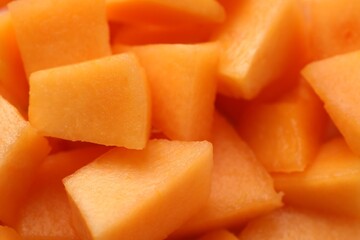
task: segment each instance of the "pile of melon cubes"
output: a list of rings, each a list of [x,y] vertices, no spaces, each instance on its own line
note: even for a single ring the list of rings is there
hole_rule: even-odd
[[[352,240],[360,238],[360,3],[356,0],[141,0],[1,0],[0,25],[0,239],[9,240],[235,240]]]

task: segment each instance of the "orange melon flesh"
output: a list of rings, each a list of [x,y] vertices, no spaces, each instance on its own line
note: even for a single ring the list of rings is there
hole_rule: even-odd
[[[76,63],[109,55],[111,54],[109,39],[109,33],[106,18],[106,10],[104,0],[81,0],[77,1],[67,0],[54,0],[50,1],[34,0],[27,0],[25,1],[17,1],[11,2],[8,6],[10,11],[26,72],[28,76],[33,72],[49,68]]]
[[[39,166],[50,150],[46,139],[39,135],[36,130],[25,121],[16,109],[0,96],[0,98],[0,179],[0,221],[10,226],[14,223],[17,213],[17,209],[25,196],[35,175],[36,170]]]
[[[112,24],[112,27],[110,28],[112,45],[122,44],[127,45],[138,45],[168,43],[197,43],[209,41],[213,28],[208,26],[202,25],[183,25],[174,27],[170,26],[146,25],[142,26],[134,25],[118,25]]]
[[[22,240],[20,236],[15,232],[16,231],[8,227],[4,226],[1,226],[0,224],[0,238],[6,240]]]
[[[15,228],[24,240],[53,240],[57,239],[68,240],[79,240],[71,224],[71,213],[65,189],[62,183],[62,178],[66,177],[78,169],[89,163],[107,150],[105,147],[93,147],[76,150],[61,152],[47,157],[37,173],[37,177],[32,187],[31,192],[22,206],[20,211],[20,215]]]
[[[219,68],[219,91],[224,95],[237,98],[253,99],[268,85],[285,74],[287,69],[293,68],[301,62],[302,48],[303,28],[300,22],[300,15],[298,7],[293,0],[278,0],[274,1],[262,0],[245,0],[238,1],[228,18],[227,21],[221,28],[215,39],[221,43],[221,50]]]
[[[276,189],[285,193],[285,202],[296,206],[309,208],[354,217],[360,217],[360,158],[352,153],[345,142],[342,138],[336,138],[331,140],[323,145],[314,161],[309,165],[305,172],[293,174],[277,174],[273,175]]]
[[[303,210],[299,210],[288,208],[281,209],[263,217],[256,219],[248,224],[239,237],[240,240],[287,240],[289,239],[294,240],[316,240],[320,238],[330,240],[352,240],[360,238],[360,221],[355,219],[351,219],[320,214]]]
[[[29,88],[26,77],[23,65],[16,40],[15,34],[9,13],[5,12],[0,14],[0,84],[3,88],[6,93],[1,93],[2,96],[6,97],[7,100],[17,107],[19,111],[23,112],[27,112],[28,102],[28,92]]]
[[[47,136],[56,137],[74,141],[84,141],[107,145],[121,146],[136,149],[144,148],[148,139],[150,130],[150,97],[147,80],[144,71],[133,54],[123,54],[90,61],[82,63],[40,71],[33,74],[30,79],[30,94],[29,117],[30,123]]]
[[[171,139],[176,140],[192,141],[208,139],[211,129],[214,107],[216,88],[215,70],[218,57],[218,45],[215,43],[208,43],[204,44],[193,44],[188,45],[178,44],[167,44],[149,45],[130,48],[139,58],[146,71],[150,85],[152,97],[152,120],[154,127],[158,129]]]
[[[238,240],[238,238],[233,234],[226,230],[216,230],[218,231],[211,232],[206,234],[197,240]]]
[[[213,136],[212,141],[214,149],[214,165],[212,175],[212,181],[210,198],[199,213],[195,215],[183,226],[175,232],[176,236],[192,235],[213,229],[226,228],[240,225],[249,219],[270,211],[282,205],[281,200],[281,195],[275,192],[272,180],[270,176],[255,158],[255,156],[246,144],[237,134],[231,125],[221,116],[216,114],[214,119]]]
[[[302,74],[306,80],[307,80],[324,103],[325,108],[336,126],[344,137],[350,147],[356,154],[360,155],[360,143],[359,139],[360,135],[360,112],[357,110],[360,106],[360,95],[358,89],[360,89],[360,83],[359,79],[360,73],[360,51],[356,51],[348,54],[340,55],[334,57],[311,63],[302,70]]]
[[[187,23],[195,24],[196,23],[215,23],[222,22],[225,18],[225,12],[222,6],[215,0],[201,0],[197,1],[187,0],[180,1],[164,0],[143,0],[139,1],[135,0],[107,0],[107,13],[109,21],[118,22],[149,24],[158,24],[163,25]]]
[[[358,1],[348,0],[339,1],[329,0],[301,0],[304,10],[305,20],[304,20],[307,25],[308,40],[307,38],[308,49],[311,59],[316,60],[322,59],[346,53],[360,49],[360,19],[357,17],[360,10],[360,4]]]
[[[326,115],[319,99],[307,85],[300,85],[297,89],[274,102],[266,103],[252,103],[243,108],[242,114],[238,121],[237,128],[240,134],[254,151],[258,159],[269,172],[296,172],[303,171],[311,160],[314,158],[325,132],[326,119]]]
[[[64,179],[64,184],[70,199],[74,218],[74,225],[82,239],[130,239],[147,240],[164,239],[201,208],[209,196],[212,164],[212,145],[207,142],[185,142],[162,140],[152,140],[144,150],[140,151],[117,148],[105,154],[92,163],[79,170],[74,174]]]

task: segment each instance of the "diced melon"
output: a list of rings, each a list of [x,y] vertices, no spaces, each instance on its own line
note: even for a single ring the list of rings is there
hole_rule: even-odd
[[[164,239],[201,208],[208,198],[210,190],[210,186],[212,162],[212,145],[207,142],[185,142],[162,140],[152,140],[145,149],[140,151],[117,148],[105,154],[92,163],[79,170],[74,174],[64,179],[64,183],[72,206],[74,225],[82,239],[118,239],[157,240]]]
[[[233,234],[226,230],[216,230],[218,231],[211,232],[206,234],[197,240],[238,240],[238,238]]]
[[[360,158],[352,153],[345,142],[342,138],[335,138],[322,146],[318,155],[303,173],[283,174],[273,174],[276,189],[285,193],[284,199],[286,203],[302,207],[311,208],[319,211],[330,212],[342,215],[347,215],[353,217],[360,217]]]
[[[281,209],[263,217],[256,219],[249,223],[247,227],[242,232],[239,237],[240,240],[306,240],[316,240],[320,239],[333,240],[349,240],[360,239],[360,221],[356,219],[352,219],[320,214],[303,210],[299,210],[288,208]],[[328,199],[324,199],[326,202]]]
[[[221,43],[221,50],[219,68],[219,91],[225,95],[238,98],[253,99],[268,85],[282,76],[290,69],[294,68],[297,69],[303,60],[302,52],[303,26],[301,25],[299,9],[294,0],[277,0],[273,1],[265,0],[243,0],[237,2],[227,21],[216,36],[215,39]]]
[[[4,226],[1,226],[0,224],[0,239],[9,240],[24,240],[15,232],[16,231],[8,227]]]
[[[15,106],[17,107],[20,112],[25,113],[28,107],[28,92],[29,88],[26,77],[23,65],[19,51],[15,34],[9,13],[5,12],[6,13],[0,13],[0,84],[3,88],[4,92],[0,94],[4,97]]]
[[[215,0],[196,0],[198,1],[187,0],[178,1],[168,0],[107,0],[107,9],[108,19],[111,21],[132,23],[153,24],[164,25],[184,23],[188,23],[192,24],[197,23],[213,23],[222,22],[225,18],[225,12],[222,6]]]
[[[29,117],[30,123],[47,136],[56,137],[74,141],[84,141],[107,145],[121,146],[129,148],[140,149],[144,148],[149,137],[150,127],[150,94],[145,72],[134,55],[130,54],[122,54],[77,64],[39,71],[31,75],[30,82],[30,94]]]
[[[107,150],[105,147],[94,147],[57,153],[46,158],[38,171],[36,179],[31,188],[31,192],[27,197],[25,202],[21,207],[19,218],[15,228],[24,240],[53,240],[57,239],[66,240],[79,240],[72,226],[71,219],[71,213],[65,189],[62,183],[62,178],[66,177],[81,167],[89,163]]]
[[[358,110],[360,107],[360,96],[359,92],[360,86],[360,50],[346,54],[340,55],[334,57],[311,63],[302,70],[302,74],[322,100],[324,102],[325,108],[350,147],[356,154],[360,155],[360,111]]]
[[[13,225],[17,215],[18,208],[26,195],[34,178],[37,169],[50,150],[47,142],[45,138],[39,135],[37,131],[26,121],[22,117],[16,109],[0,96],[0,99],[0,181],[0,222],[10,225]]]
[[[231,125],[220,115],[216,113],[214,121],[213,134],[212,140],[214,151],[214,165],[212,175],[212,181],[210,198],[199,213],[195,215],[183,226],[175,232],[175,236],[179,236],[192,235],[213,229],[226,228],[240,225],[247,220],[268,212],[281,206],[281,195],[276,193],[274,189],[273,182],[270,176],[255,158],[254,154],[238,135]]]
[[[274,102],[260,103],[256,102],[249,104],[244,108],[238,122],[237,128],[240,134],[254,151],[258,159],[265,167],[269,172],[296,172],[303,171],[307,165],[315,156],[324,135],[326,122],[327,118],[321,102],[318,98],[307,85],[303,84],[291,92]]]
[[[45,0],[24,0],[22,1],[13,1],[8,6],[10,11],[26,72],[28,76],[33,72],[49,68],[80,62],[105,56],[111,54],[109,39],[109,32],[106,20],[105,0],[53,0],[49,1]]]
[[[215,43],[207,43],[203,44],[192,44],[188,45],[180,44],[158,44],[135,47],[131,49],[138,57],[145,69],[150,83],[152,98],[152,115],[153,125],[171,139],[188,141],[208,139],[211,130],[216,89],[215,69],[218,61],[218,45]]]

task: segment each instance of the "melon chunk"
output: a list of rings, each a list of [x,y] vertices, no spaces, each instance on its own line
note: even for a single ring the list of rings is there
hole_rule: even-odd
[[[320,239],[333,240],[349,240],[360,239],[360,220],[344,218],[328,215],[324,215],[307,211],[288,208],[281,209],[263,217],[256,219],[248,224],[239,237],[240,240],[303,240],[316,240]]]
[[[207,142],[183,142],[163,140],[152,140],[145,149],[140,151],[117,148],[105,154],[92,163],[79,170],[74,174],[64,179],[64,183],[71,203],[74,219],[74,225],[82,239],[116,239],[159,240],[164,239],[201,208],[209,196],[212,164],[212,145]]]
[[[208,233],[197,240],[238,240],[238,238],[234,235],[228,231],[226,230],[219,230],[212,232]]]
[[[10,11],[26,72],[28,76],[35,71],[80,62],[105,56],[111,54],[111,50],[109,42],[109,32],[106,20],[105,0],[53,0],[49,1],[37,0],[26,0],[24,1],[13,1],[8,6]]]
[[[107,150],[107,147],[92,147],[63,152],[48,156],[44,161],[37,173],[37,177],[32,186],[31,191],[21,208],[19,217],[15,228],[24,240],[50,240],[54,239],[75,240],[79,240],[71,224],[71,213],[65,189],[62,183],[63,178],[71,174],[78,169],[89,163]]]
[[[4,226],[1,226],[0,224],[0,239],[9,240],[22,240],[20,236],[15,232],[16,231],[8,227]]]
[[[315,156],[320,146],[321,141],[325,134],[325,127],[327,118],[321,102],[311,88],[304,83],[291,92],[273,102],[261,103],[257,102],[249,104],[244,107],[238,122],[237,128],[240,134],[254,151],[258,159],[265,167],[270,172],[296,172],[303,171],[307,165]]]
[[[360,51],[356,51],[311,63],[302,70],[302,74],[322,100],[324,102],[325,108],[350,147],[356,154],[360,155],[360,111],[358,110],[360,107],[360,96],[359,92],[360,86]]]
[[[30,94],[29,117],[30,123],[47,136],[56,137],[74,141],[84,141],[107,145],[121,146],[129,148],[140,149],[144,148],[148,139],[150,130],[150,95],[147,81],[144,71],[133,54],[122,54],[72,65],[45,70],[34,73],[30,79]]]
[[[108,19],[111,21],[133,23],[160,24],[164,25],[184,23],[207,23],[222,22],[225,18],[225,12],[222,6],[215,0],[196,0],[198,1],[188,0],[177,1],[169,0],[107,0],[107,9]]]
[[[285,193],[284,202],[297,206],[311,208],[317,210],[355,217],[360,217],[360,158],[352,153],[345,142],[342,138],[335,138],[322,146],[318,155],[303,173],[283,174],[273,174],[276,189]]]
[[[208,43],[204,44],[192,44],[188,45],[180,44],[162,44],[141,46],[132,48],[132,51],[138,56],[141,63],[145,68],[150,84],[152,97],[153,125],[171,139],[176,140],[192,141],[208,139],[211,130],[216,89],[215,69],[218,61],[218,45],[215,43]]]
[[[28,107],[28,92],[29,88],[26,77],[23,65],[19,51],[12,23],[10,16],[8,12],[4,13],[0,13],[0,84],[4,91],[5,92],[0,92],[0,94],[4,97],[15,106],[16,106],[21,113],[26,112]]]
[[[225,95],[238,98],[252,99],[258,95],[260,91],[273,81],[284,75],[287,70],[296,67],[302,60],[302,50],[303,28],[300,22],[300,15],[299,10],[294,0],[277,0],[273,1],[263,0],[243,0],[237,2],[227,20],[215,38],[221,43],[222,49],[220,56],[219,73],[220,77],[219,86],[219,91]]]
[[[276,193],[274,189],[273,182],[270,176],[255,158],[253,153],[241,138],[237,134],[234,128],[220,115],[216,113],[214,121],[212,142],[214,150],[214,165],[212,173],[212,181],[210,198],[201,211],[195,215],[183,226],[175,232],[176,236],[192,235],[213,229],[226,228],[240,225],[249,219],[270,211],[282,205],[281,200],[281,195]]]
[[[36,130],[26,121],[22,117],[18,111],[4,99],[0,97],[0,178],[0,221],[9,225],[13,225],[16,218],[18,207],[27,193],[34,178],[37,169],[50,150],[46,139],[38,134]]]

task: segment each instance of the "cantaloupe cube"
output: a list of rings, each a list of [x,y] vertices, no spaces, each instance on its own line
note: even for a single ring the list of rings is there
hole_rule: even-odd
[[[254,154],[238,135],[231,125],[221,116],[216,113],[214,121],[213,134],[212,140],[214,151],[214,165],[212,175],[212,181],[210,198],[199,213],[195,215],[183,226],[175,232],[176,236],[192,235],[213,229],[226,228],[240,225],[249,219],[270,211],[282,205],[281,200],[281,195],[276,193],[274,189],[273,182],[270,176],[255,158]]]
[[[197,240],[238,240],[238,238],[233,234],[226,230],[219,230],[212,232],[208,233]]]
[[[333,240],[352,240],[360,238],[360,221],[355,219],[350,219],[327,215],[320,214],[303,210],[299,210],[288,208],[281,209],[263,217],[256,219],[248,224],[248,225],[242,232],[239,237],[240,240],[302,240],[316,240],[320,239]],[[328,199],[324,199],[326,202]]]
[[[188,0],[177,1],[169,0],[107,0],[107,12],[109,20],[118,22],[155,24],[164,25],[184,23],[189,23],[193,24],[198,23],[215,23],[222,22],[225,18],[225,12],[222,6],[215,0],[200,0],[196,1]]]
[[[27,112],[28,104],[28,92],[29,88],[26,77],[19,51],[13,27],[10,16],[8,12],[3,12],[5,13],[0,13],[0,84],[3,88],[5,92],[0,94],[4,97],[15,106],[23,113]]]
[[[58,153],[47,157],[39,169],[36,179],[32,186],[31,190],[20,210],[20,215],[15,228],[24,240],[53,240],[57,239],[72,240],[79,240],[71,224],[71,213],[65,189],[62,183],[63,178],[71,174],[81,167],[89,163],[107,150],[105,147],[92,147]]]
[[[342,215],[346,215],[354,217],[360,217],[360,158],[352,153],[345,142],[342,138],[336,138],[323,145],[314,161],[309,165],[305,172],[289,174],[273,174],[276,189],[285,193],[285,202],[293,205],[320,210],[326,212],[331,212]]]
[[[164,239],[201,208],[209,196],[212,164],[212,145],[207,142],[185,142],[162,140],[152,140],[145,149],[140,151],[117,148],[105,154],[92,163],[79,170],[75,174],[63,179],[71,203],[74,219],[74,225],[82,239],[116,239],[159,240]]]
[[[46,139],[39,135],[35,129],[30,126],[28,122],[24,120],[18,111],[0,96],[0,184],[0,222],[10,225],[13,224],[17,214],[18,207],[28,191],[37,169],[50,150]]]
[[[0,224],[0,239],[9,240],[22,240],[20,236],[16,233],[16,231],[8,227],[4,226],[1,226]]]
[[[302,70],[302,74],[322,100],[324,103],[326,109],[334,123],[342,134],[352,150],[360,156],[360,111],[358,111],[360,104],[360,96],[359,92],[360,86],[360,51],[350,53],[341,55],[311,63]]]
[[[296,172],[303,171],[307,165],[315,156],[324,135],[326,122],[327,118],[321,102],[311,88],[304,83],[292,92],[274,102],[262,103],[255,102],[250,104],[243,108],[242,114],[239,118],[237,128],[240,134],[250,146],[253,150],[258,159],[265,167],[269,172]]]
[[[295,0],[277,0],[273,1],[263,0],[243,0],[237,1],[234,5],[234,9],[229,16],[226,22],[215,38],[221,43],[221,50],[219,68],[220,81],[219,82],[219,90],[222,94],[233,97],[251,99],[257,96],[261,90],[273,81],[285,74],[287,69],[296,68],[302,61],[302,57],[303,28],[301,24],[299,9],[295,3]]]
[[[106,18],[105,0],[100,0],[25,0],[11,2],[8,6],[10,11],[26,72],[28,76],[34,71],[80,62],[105,56],[111,54],[109,39],[109,33]]]
[[[140,46],[131,49],[138,56],[141,63],[145,68],[150,84],[152,97],[153,125],[171,139],[188,141],[209,139],[211,129],[214,107],[216,88],[215,70],[218,58],[218,45],[215,43],[207,43],[203,44],[193,44],[188,45],[178,44],[164,44]]]
[[[147,81],[144,71],[133,54],[122,54],[77,64],[40,71],[33,74],[30,79],[30,94],[29,117],[30,123],[47,136],[56,137],[74,141],[85,141],[107,145],[121,146],[129,148],[140,149],[144,148],[148,139],[150,130],[150,95]]]
[[[311,59],[322,59],[356,50],[360,48],[360,20],[358,16],[360,9],[360,4],[358,1],[350,0],[300,0],[301,3],[304,9],[304,20],[307,26],[307,30],[308,40],[307,38],[308,49]]]

